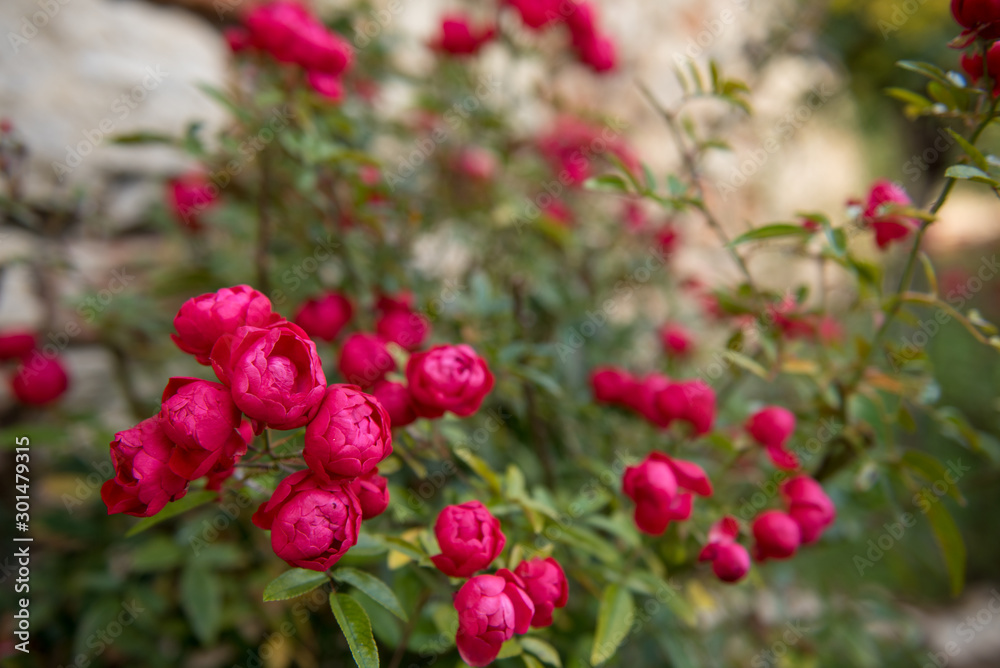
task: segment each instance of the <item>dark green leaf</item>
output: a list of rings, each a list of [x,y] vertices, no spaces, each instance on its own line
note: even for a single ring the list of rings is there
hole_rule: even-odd
[[[372,632],[370,619],[360,604],[349,595],[337,593],[331,593],[329,600],[334,615],[348,643],[355,661],[359,668],[379,668],[379,655]]]
[[[148,529],[153,526],[182,513],[214,500],[218,497],[218,493],[213,491],[205,490],[186,494],[184,498],[168,504],[158,513],[154,516],[142,519],[126,532],[126,537],[130,537]]]
[[[307,593],[329,581],[324,573],[300,568],[295,568],[281,574],[266,586],[263,596],[263,601],[274,601],[290,599]]]
[[[964,585],[966,561],[966,550],[962,536],[955,522],[947,508],[941,503],[929,504],[927,513],[935,539],[941,551],[949,577],[950,592],[954,596],[960,594]]]
[[[781,237],[805,237],[812,234],[809,230],[800,225],[785,223],[777,223],[756,228],[741,235],[731,241],[729,246],[736,246],[748,242]]]
[[[189,566],[182,571],[180,582],[180,598],[181,606],[190,623],[193,632],[204,646],[213,645],[218,634],[222,611],[221,590],[216,574],[196,566]]]
[[[632,623],[634,615],[634,605],[632,596],[628,589],[618,584],[611,584],[605,590],[602,596],[590,660],[593,666],[598,666],[613,657],[618,648],[626,638]]]
[[[352,568],[338,568],[332,574],[333,578],[339,582],[343,582],[352,585],[364,593],[387,610],[405,622],[408,621],[408,617],[395,594],[383,581],[368,573]]]

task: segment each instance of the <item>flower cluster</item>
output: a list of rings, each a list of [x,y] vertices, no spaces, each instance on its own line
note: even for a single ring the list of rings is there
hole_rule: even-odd
[[[444,508],[437,518],[434,529],[441,553],[431,558],[437,568],[450,577],[469,578],[457,592],[454,601],[459,620],[456,642],[461,658],[471,666],[486,666],[496,658],[503,644],[515,634],[525,634],[530,627],[540,628],[552,625],[553,609],[564,607],[568,600],[568,583],[560,564],[551,557],[544,559],[537,558],[523,561],[513,571],[503,568],[492,574],[474,575],[479,571],[486,569],[502,551],[506,541],[499,522],[478,500]]]
[[[340,101],[344,93],[341,77],[353,62],[353,51],[349,43],[328,29],[302,5],[288,0],[279,0],[273,3],[257,5],[246,13],[243,20],[243,27],[231,28],[226,32],[227,41],[234,52],[253,49],[268,53],[279,62],[297,65],[305,70],[308,83],[318,93],[329,100]]]
[[[796,476],[781,485],[781,494],[788,508],[787,512],[776,510],[768,510],[760,514],[753,522],[752,531],[755,539],[754,556],[759,562],[769,558],[784,559],[792,556],[800,545],[807,545],[816,542],[825,528],[832,524],[836,515],[835,507],[818,482],[808,476]]]
[[[642,378],[634,377],[625,370],[614,367],[599,367],[591,373],[591,382],[595,399],[599,402],[619,405],[633,410],[660,428],[666,428],[676,421],[687,423],[695,435],[706,434],[712,430],[716,411],[714,391],[702,380],[675,381],[662,374],[652,373]]]
[[[11,330],[0,334],[0,362],[15,362],[16,366],[9,380],[11,390],[16,399],[22,404],[32,406],[42,406],[55,401],[65,393],[69,385],[69,377],[58,355],[37,347],[37,337],[34,332],[23,330]]]
[[[525,26],[532,30],[539,31],[560,24],[565,26],[569,34],[570,44],[580,62],[599,74],[615,70],[617,63],[617,51],[614,41],[599,28],[595,6],[588,1],[564,0],[506,0],[506,4],[510,6],[517,12]],[[475,28],[471,18],[463,13],[451,12],[442,16],[439,34],[431,41],[431,47],[439,51],[457,56],[468,56],[476,53],[496,35],[496,26],[491,24]]]

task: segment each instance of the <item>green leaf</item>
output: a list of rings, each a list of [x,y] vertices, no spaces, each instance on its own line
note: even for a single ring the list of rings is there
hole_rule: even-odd
[[[938,295],[939,289],[936,273],[932,262],[925,252],[920,252],[919,256],[931,293],[936,296]]]
[[[745,233],[732,240],[729,245],[734,247],[747,242],[782,237],[805,237],[810,236],[812,232],[800,225],[785,223],[777,223],[756,228]]]
[[[908,71],[913,71],[947,86],[953,85],[948,79],[946,73],[941,69],[929,63],[905,60],[897,61],[897,66]]]
[[[628,589],[617,584],[611,584],[605,590],[602,596],[590,661],[593,666],[598,666],[614,656],[617,649],[625,639],[631,626],[634,615],[634,607],[633,598]]]
[[[496,658],[499,659],[503,659],[523,655],[523,650],[517,639],[511,639],[505,642],[504,642]]]
[[[966,501],[957,485],[950,482],[948,476],[950,472],[938,459],[926,453],[915,450],[907,450],[900,460],[900,465],[919,475],[929,483],[934,484],[940,481],[948,485],[947,493],[961,505],[965,505]]]
[[[196,566],[189,566],[182,571],[180,582],[180,600],[181,606],[190,623],[193,632],[205,647],[214,644],[220,626],[222,607],[222,594],[216,574]]]
[[[379,668],[379,655],[372,632],[370,619],[360,604],[349,595],[338,593],[331,593],[329,600],[332,611],[348,643],[355,661],[359,668]]]
[[[621,176],[611,174],[588,178],[584,183],[583,186],[586,190],[597,191],[628,192],[628,186],[626,181]]]
[[[966,550],[962,536],[950,513],[942,503],[930,504],[927,513],[935,539],[941,551],[949,577],[950,591],[953,596],[960,594],[964,585],[966,561]]]
[[[297,597],[315,589],[328,581],[325,573],[299,568],[295,568],[281,574],[266,586],[263,595],[264,602],[284,600]]]
[[[540,662],[534,657],[529,654],[522,654],[521,657],[524,663],[526,668],[544,668],[542,663]]]
[[[383,581],[368,573],[352,568],[343,567],[337,569],[332,573],[332,577],[339,582],[343,582],[352,585],[364,593],[387,610],[405,622],[408,621],[408,617],[395,594]]]
[[[481,478],[486,482],[495,493],[500,493],[501,487],[499,478],[490,465],[476,455],[468,448],[462,447],[454,450],[456,456],[464,462]]]
[[[175,144],[175,139],[167,134],[140,131],[140,132],[129,133],[113,136],[111,141],[116,144]]]
[[[734,351],[727,351],[726,356],[736,365],[746,370],[763,379],[768,378],[768,371],[760,364],[751,358],[741,353]]]
[[[933,106],[933,102],[925,97],[917,93],[907,89],[899,88],[889,88],[884,91],[889,96],[907,103],[906,111],[907,115],[914,116],[918,115],[924,110]]]
[[[532,636],[525,636],[521,638],[520,643],[524,650],[537,657],[543,662],[557,668],[562,668],[561,660],[557,650],[551,645],[542,639]]]
[[[976,167],[988,174],[990,167],[989,163],[984,155],[972,144],[961,135],[950,128],[946,128],[946,130],[972,160]]]
[[[213,491],[205,490],[197,492],[189,493],[180,500],[167,504],[161,511],[154,516],[143,519],[126,532],[126,537],[130,537],[148,529],[153,526],[182,513],[214,500],[218,497],[218,493]]]
[[[230,99],[221,91],[207,84],[197,86],[201,91],[221,104],[235,116],[244,122],[249,123],[253,123],[253,116],[247,109],[245,105],[238,104]]]
[[[968,180],[976,182],[983,183],[996,187],[1000,184],[988,174],[976,167],[968,165],[955,165],[948,168],[945,173],[945,177],[961,180]]]

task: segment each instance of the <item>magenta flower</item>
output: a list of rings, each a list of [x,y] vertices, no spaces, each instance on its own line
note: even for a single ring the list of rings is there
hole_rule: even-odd
[[[787,470],[793,470],[799,467],[799,463],[797,457],[794,453],[785,449],[785,445],[794,432],[796,423],[795,415],[783,407],[770,406],[762,409],[750,417],[745,424],[746,431],[753,437],[756,442],[765,447],[769,456],[776,467]]]
[[[388,506],[390,499],[388,488],[388,482],[386,478],[378,474],[377,468],[363,476],[356,478],[350,483],[351,489],[359,499],[363,520],[367,520],[382,514]]]
[[[623,492],[635,503],[634,518],[637,526],[641,531],[653,535],[663,534],[671,520],[684,520],[690,517],[692,502],[691,493],[678,493],[678,486],[701,496],[710,496],[713,492],[711,484],[701,467],[691,462],[673,459],[661,452],[652,452],[641,464],[626,468],[623,479]]]
[[[294,322],[306,332],[311,338],[329,342],[333,341],[344,327],[352,319],[353,309],[350,299],[336,292],[329,292],[322,295],[308,299],[301,305],[294,318]]]
[[[189,480],[193,480],[207,474],[223,457],[232,458],[246,453],[247,443],[240,431],[242,414],[235,404],[229,391],[224,385],[193,378],[174,377],[169,380],[161,399],[161,409],[159,415],[162,427],[168,438],[175,444],[170,457],[170,466],[173,471]]]
[[[16,399],[22,404],[34,406],[46,405],[59,399],[69,388],[69,378],[65,368],[57,355],[52,357],[35,350],[23,357],[10,379],[10,387]]]
[[[796,523],[799,527],[801,535],[801,543],[805,545],[813,543],[818,540],[823,530],[834,522],[836,515],[836,508],[819,483],[809,476],[799,475],[785,482],[781,488],[781,492],[789,507],[788,514]]]
[[[406,368],[408,387],[418,415],[430,418],[438,418],[448,411],[460,416],[468,416],[477,411],[494,384],[494,378],[485,362],[469,345],[438,345],[427,351],[412,354]]]
[[[492,39],[496,32],[494,27],[489,26],[476,29],[472,27],[470,17],[459,13],[451,13],[442,17],[440,33],[432,42],[431,47],[437,50],[454,55],[471,55],[477,53],[483,45]]]
[[[173,324],[178,333],[170,336],[182,351],[196,356],[199,363],[208,366],[211,350],[222,335],[235,333],[238,328],[245,326],[264,327],[281,320],[280,316],[274,313],[269,299],[261,293],[247,285],[240,285],[230,288],[223,288],[216,292],[204,294],[186,301],[179,310]]]
[[[134,427],[116,434],[115,439],[110,445],[110,452],[116,476],[104,483],[101,489],[101,496],[108,509],[109,514],[123,513],[139,517],[155,516],[168,502],[182,498],[187,492],[188,480],[172,471],[168,464],[174,446],[163,429],[160,418],[154,417],[143,421]]]
[[[476,572],[485,568],[500,554],[505,544],[506,539],[500,528],[500,522],[478,501],[472,500],[459,505],[446,506],[437,517],[434,530],[442,554],[430,557],[435,566],[444,573],[452,577],[468,577]]]
[[[392,428],[402,427],[412,423],[418,418],[408,388],[400,383],[388,381],[378,381],[371,392],[382,405],[389,416]]]
[[[364,333],[355,333],[348,337],[342,346],[338,363],[338,368],[342,376],[348,383],[365,388],[369,388],[396,368],[396,364],[389,352],[383,339],[376,335]]]
[[[552,624],[553,609],[564,607],[568,601],[568,584],[564,571],[554,557],[543,559],[537,558],[520,562],[514,572],[523,582],[523,588],[534,603],[534,614],[531,620],[531,626],[538,628],[546,627]]]
[[[518,584],[518,578],[504,568],[495,575],[479,575],[468,580],[459,590],[454,599],[455,608],[458,613],[458,630],[456,636],[456,644],[462,659],[469,665],[477,668],[487,665],[495,660],[504,642],[512,638],[515,633],[526,633],[535,610],[530,598]]]
[[[392,452],[391,426],[388,415],[376,398],[362,392],[360,388],[352,385],[335,384],[328,387],[312,419],[305,428],[303,456],[307,465],[320,478],[352,478],[368,474]]]
[[[725,516],[709,530],[708,542],[699,555],[699,561],[711,561],[713,572],[722,582],[735,582],[743,578],[749,570],[750,564],[750,555],[743,546],[736,542],[739,532],[738,524],[733,516]]]
[[[791,557],[796,551],[801,541],[801,535],[799,527],[792,517],[785,513],[777,510],[768,510],[759,515],[753,522],[752,531],[755,539],[754,558],[758,561],[764,561],[769,558],[778,559],[785,559]]]

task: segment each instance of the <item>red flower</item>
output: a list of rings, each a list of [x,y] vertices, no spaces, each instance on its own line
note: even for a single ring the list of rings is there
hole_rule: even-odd
[[[303,458],[312,471],[320,478],[340,477],[351,478],[368,474],[392,452],[392,444],[389,417],[377,399],[362,392],[358,386],[334,384],[329,386],[312,419],[306,427],[304,439]]]
[[[758,561],[764,561],[769,558],[784,559],[792,556],[800,545],[801,535],[799,527],[792,517],[785,513],[777,510],[767,510],[753,521],[752,530],[755,539],[754,558]]]
[[[668,256],[673,255],[676,251],[680,241],[680,237],[675,227],[671,224],[667,223],[660,228],[654,235],[654,240],[662,254]]]
[[[399,309],[393,309],[385,312],[376,322],[376,332],[384,340],[393,342],[411,352],[420,348],[430,333],[430,325],[426,317],[414,311]]]
[[[874,230],[876,244],[880,250],[884,250],[890,243],[907,237],[919,223],[916,219],[892,213],[893,209],[902,206],[910,206],[912,202],[903,188],[899,185],[883,179],[875,182],[870,191],[862,215],[862,221]]]
[[[406,386],[400,383],[387,381],[378,381],[371,392],[379,401],[388,414],[392,428],[403,427],[415,421],[417,417],[409,391]]]
[[[58,357],[52,357],[35,350],[22,357],[10,380],[10,387],[16,399],[22,404],[36,406],[46,405],[57,400],[67,391],[69,384],[69,377],[63,365]]]
[[[685,520],[691,515],[692,494],[684,493],[678,494],[678,486],[701,496],[710,496],[712,492],[711,484],[701,467],[694,463],[673,459],[661,452],[652,452],[641,464],[626,468],[623,479],[623,491],[635,504],[634,518],[637,526],[641,531],[653,535],[663,534],[671,520]]]
[[[504,568],[495,575],[479,575],[468,580],[459,590],[454,599],[455,608],[458,613],[458,628],[456,636],[456,644],[462,659],[472,667],[486,666],[495,660],[504,642],[512,638],[515,633],[526,633],[535,610],[531,600],[518,583],[518,578]]]
[[[387,486],[388,482],[385,477],[378,475],[378,469],[376,468],[370,472],[353,480],[350,484],[351,489],[359,500],[363,520],[371,519],[383,513],[389,505],[390,497]]]
[[[458,153],[455,159],[455,169],[461,174],[479,182],[489,182],[495,177],[498,167],[496,156],[488,149],[475,145],[470,145],[462,148]]]
[[[396,369],[396,364],[385,345],[385,341],[380,337],[372,334],[356,333],[348,337],[342,346],[338,363],[338,368],[342,376],[347,382],[367,389],[383,378],[390,371]]]
[[[223,29],[223,35],[230,49],[234,53],[239,53],[250,49],[252,46],[250,33],[245,28],[233,26],[230,26]]]
[[[35,349],[36,341],[36,333],[26,330],[8,330],[0,335],[0,361],[24,358]]]
[[[334,102],[340,102],[344,96],[344,90],[342,80],[336,75],[332,75],[318,71],[310,71],[307,75],[307,82],[313,90],[323,97]]]
[[[322,295],[307,299],[300,307],[294,318],[294,322],[300,327],[313,339],[317,339],[329,342],[333,341],[346,324],[351,320],[353,313],[353,308],[349,299],[344,295],[334,292],[328,292]]]
[[[219,192],[218,187],[208,181],[202,173],[192,172],[174,178],[168,181],[168,203],[179,223],[192,231],[199,231],[202,227],[200,215],[216,204]]]
[[[688,355],[692,350],[694,346],[693,339],[687,330],[683,326],[673,323],[667,323],[660,328],[659,333],[660,340],[663,347],[668,356],[682,357]]]
[[[636,380],[626,371],[616,367],[600,367],[593,370],[591,374],[591,383],[595,402],[628,405],[627,396],[633,389]]]
[[[766,448],[769,456],[776,467],[787,470],[798,469],[799,463],[795,454],[785,449],[785,444],[794,432],[796,422],[794,414],[784,408],[776,406],[770,406],[759,411],[750,417],[745,424],[745,429],[758,443]]]
[[[458,13],[444,15],[441,24],[441,33],[432,41],[432,48],[454,55],[471,55],[477,53],[484,44],[493,38],[495,34],[495,28],[490,26],[475,30],[471,27],[471,21],[468,16]]]
[[[823,530],[834,522],[836,515],[836,510],[834,505],[818,482],[807,476],[798,476],[785,482],[781,488],[781,492],[789,506],[789,515],[799,527],[802,545],[811,544],[818,540]]]
[[[563,6],[570,4],[561,0],[506,0],[506,4],[514,8],[520,16],[523,23],[535,31],[565,20],[565,15],[560,11]]]
[[[413,354],[408,361],[406,372],[409,389],[417,414],[423,417],[436,418],[448,411],[460,416],[468,416],[477,411],[494,384],[494,378],[487,364],[469,345],[438,345],[427,351]]]
[[[735,518],[726,515],[710,529],[708,538],[708,542],[699,555],[699,561],[711,561],[713,571],[719,579],[725,582],[735,582],[743,578],[749,570],[750,562],[750,557],[746,549],[735,540],[740,532]]]
[[[593,164],[595,159],[609,152],[617,157],[630,169],[638,168],[638,162],[619,135],[608,128],[598,128],[571,117],[561,117],[548,133],[539,138],[538,143],[539,150],[549,162],[561,181],[573,185],[579,185],[593,174]]]
[[[978,31],[979,36],[989,39],[995,39],[1000,37],[1000,0],[951,0],[951,11],[957,23],[970,31]]]
[[[326,391],[326,381],[316,347],[301,328],[291,323],[283,323],[269,328],[245,327],[238,329],[235,336],[223,338],[212,351],[213,364],[223,381],[229,380],[234,402],[248,417],[275,429],[284,430],[294,429],[304,426],[313,418]]]
[[[247,435],[240,432],[242,417],[228,389],[224,385],[193,378],[176,377],[170,379],[161,398],[162,406],[159,414],[163,430],[175,445],[171,453],[169,462],[171,470],[190,481],[205,475],[223,459],[231,461],[247,452]]]
[[[323,481],[307,469],[293,474],[282,480],[269,500],[261,505],[251,519],[258,528],[271,531],[271,544],[275,554],[292,566],[318,571],[328,571],[357,541],[363,513],[358,498],[351,490],[347,481]]]
[[[139,517],[148,517],[157,514],[168,502],[182,498],[187,492],[188,480],[172,471],[168,464],[174,445],[167,436],[158,417],[154,417],[143,421],[134,427],[116,434],[115,439],[110,445],[110,452],[116,475],[102,485],[101,496],[108,509],[109,514],[123,513]]]
[[[666,427],[674,420],[688,421],[696,435],[704,435],[712,430],[716,411],[714,390],[701,380],[690,380],[668,384],[655,392],[653,399],[657,419],[653,423]]]
[[[443,509],[436,519],[434,531],[442,554],[430,557],[437,568],[447,575],[454,577],[469,577],[474,573],[487,567],[502,552],[506,539],[500,527],[500,522],[478,501],[473,500],[459,505],[450,505]]]
[[[209,357],[214,346],[221,336],[235,333],[238,328],[243,326],[264,327],[283,319],[272,311],[271,303],[266,296],[247,285],[239,285],[231,288],[223,288],[216,292],[204,294],[186,301],[179,310],[174,320],[174,326],[178,333],[170,337],[182,351],[196,356],[199,363],[207,366],[210,362]]]
[[[538,628],[550,626],[553,621],[552,616],[554,608],[563,608],[568,601],[568,584],[564,571],[554,557],[543,559],[537,558],[520,562],[514,572],[524,582],[523,587],[534,605],[534,614],[531,620],[531,626]]]

